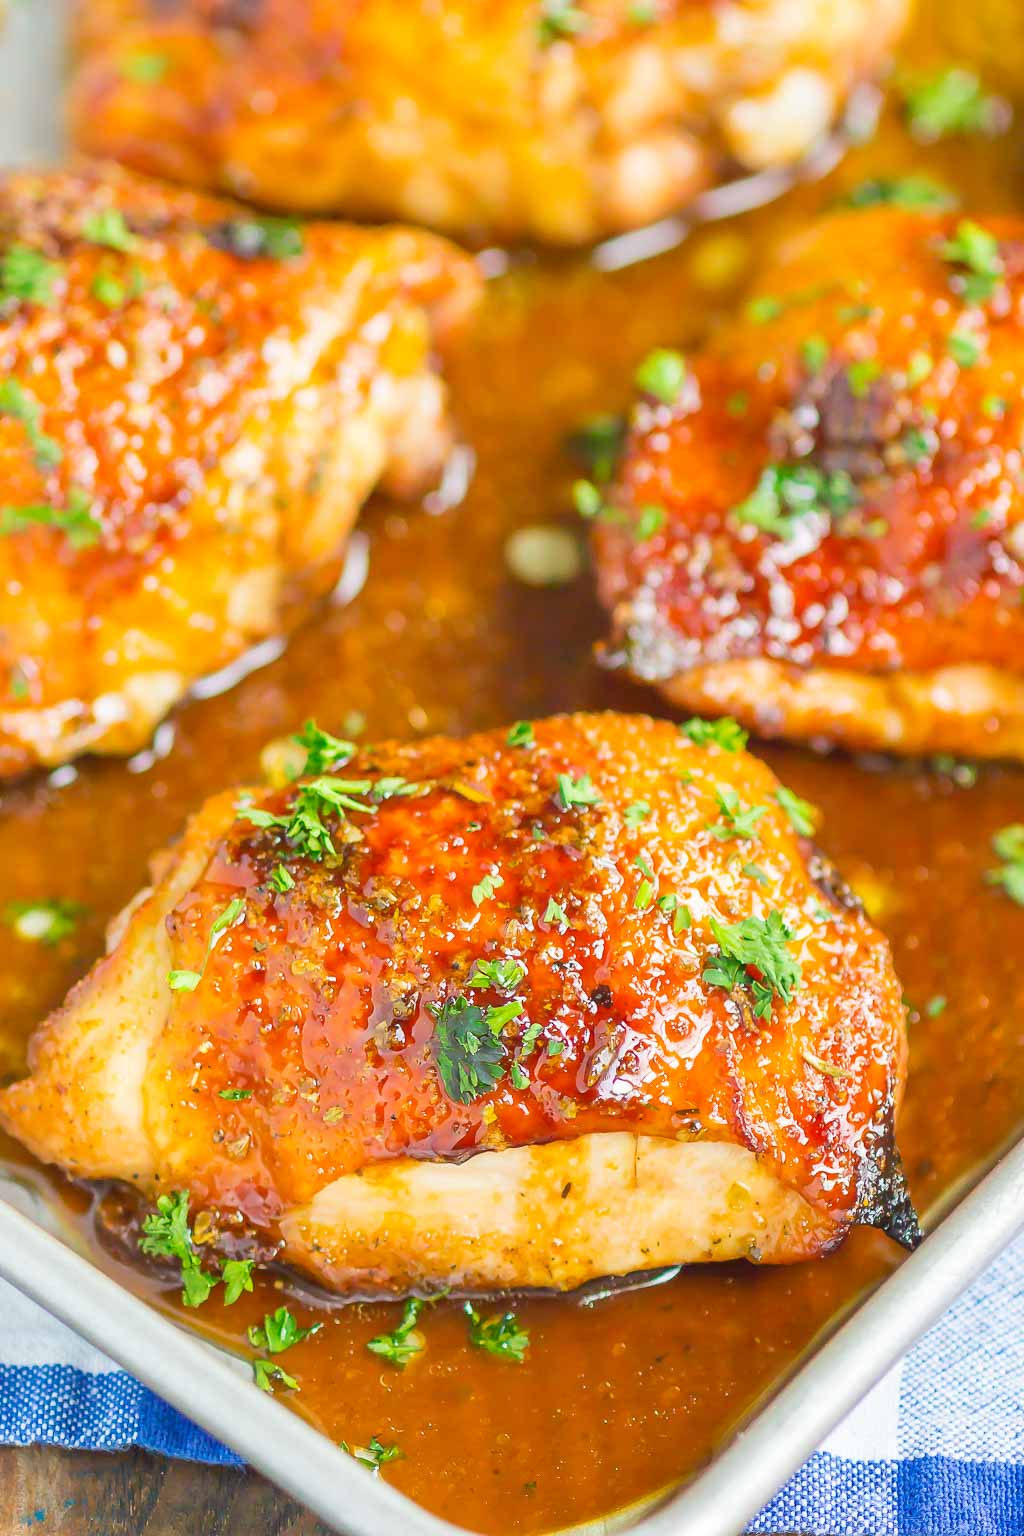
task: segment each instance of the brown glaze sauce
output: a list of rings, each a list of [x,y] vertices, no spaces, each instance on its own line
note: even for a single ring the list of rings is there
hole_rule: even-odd
[[[770,241],[867,176],[923,171],[950,182],[974,211],[1008,210],[1021,201],[1024,134],[917,147],[890,113],[873,140],[854,149],[827,182],[799,187],[768,209],[705,228],[667,255],[606,275],[581,258],[524,259],[491,284],[480,328],[453,360],[452,374],[463,435],[476,454],[476,473],[463,504],[442,514],[378,502],[364,517],[350,570],[369,552],[369,579],[354,600],[325,607],[279,658],[224,695],[190,703],[157,738],[166,754],[125,764],[96,762],[6,791],[0,817],[0,856],[6,900],[62,897],[90,909],[72,939],[43,950],[0,926],[0,1070],[21,1071],[27,1034],[100,950],[104,923],[146,878],[147,861],[205,795],[256,773],[261,746],[313,715],[331,730],[350,730],[352,711],[366,717],[366,738],[467,731],[557,710],[611,707],[662,712],[657,697],[600,673],[591,656],[603,627],[586,571],[573,585],[533,591],[511,578],[502,551],[512,529],[552,521],[574,528],[568,493],[575,470],[562,445],[566,432],[591,412],[623,406],[637,361],[655,344],[692,345],[710,319],[725,312]],[[402,1374],[367,1352],[366,1340],[399,1320],[396,1306],[320,1307],[292,1298],[299,1320],[326,1326],[283,1359],[302,1386],[289,1403],[334,1438],[364,1445],[373,1433],[405,1452],[384,1475],[434,1511],[480,1532],[540,1532],[610,1512],[684,1477],[705,1462],[753,1400],[791,1365],[822,1324],[899,1261],[896,1249],[881,1235],[861,1229],[832,1258],[788,1269],[696,1267],[659,1286],[625,1292],[587,1307],[574,1298],[524,1298],[515,1308],[532,1341],[520,1367],[471,1348],[457,1304],[443,1301],[422,1318],[427,1350]],[[1024,1123],[1024,912],[985,881],[992,832],[1024,813],[1024,776],[1012,768],[984,768],[971,788],[930,770],[773,748],[765,754],[787,782],[826,813],[821,838],[890,935],[912,1013],[910,1083],[899,1134],[913,1190],[922,1211]],[[271,1278],[229,1312],[215,1298],[188,1321],[243,1349],[245,1325],[282,1300]],[[85,1236],[92,1230],[91,1202],[6,1146],[7,1164],[63,1206]],[[93,1246],[93,1252],[119,1279],[177,1316],[176,1292]]]

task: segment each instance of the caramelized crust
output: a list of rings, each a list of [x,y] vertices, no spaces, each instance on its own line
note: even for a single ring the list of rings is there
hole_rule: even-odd
[[[294,621],[302,603],[334,585],[349,529],[364,498],[381,478],[396,490],[414,492],[437,473],[450,443],[444,396],[432,359],[435,336],[473,300],[477,279],[468,261],[438,239],[410,231],[262,224],[232,204],[142,181],[110,168],[88,167],[71,172],[11,175],[0,186],[0,246],[6,297],[0,305],[0,358],[6,394],[0,407],[0,457],[5,485],[0,525],[0,777],[83,752],[135,750],[188,685]]]
[[[0,1121],[35,1152],[80,1176],[131,1179],[147,1192],[186,1187],[197,1205],[283,1239],[285,1256],[342,1289],[372,1281],[396,1287],[470,1277],[479,1284],[568,1284],[621,1267],[739,1254],[788,1261],[831,1247],[855,1221],[869,1221],[908,1239],[914,1229],[891,1140],[905,1069],[904,1013],[887,945],[785,814],[770,770],[744,753],[695,744],[667,723],[608,714],[539,722],[533,746],[509,747],[503,733],[366,749],[339,771],[370,811],[329,818],[336,853],[319,862],[298,853],[282,825],[254,826],[247,815],[290,816],[297,788],[218,796],[197,815],[103,959],[33,1040],[30,1077],[0,1094]],[[781,915],[799,984],[755,1011],[757,967],[729,988],[704,976],[719,954],[711,919],[726,924]],[[499,1065],[467,1094],[453,1084],[443,1030],[466,1004],[484,1010],[520,1003],[497,1029]],[[749,836],[732,835],[720,800],[755,814]],[[587,793],[587,774],[598,803],[565,805],[559,778]],[[481,961],[512,965],[511,980],[473,977]],[[170,971],[202,974],[193,991],[169,989]],[[245,905],[223,932],[214,928],[233,900]]]
[[[853,82],[876,69],[906,18],[907,0],[658,0],[640,20],[632,0],[582,0],[573,6],[532,0],[140,0],[77,0],[78,67],[70,100],[73,131],[80,146],[158,175],[219,189],[272,207],[341,212],[372,218],[400,216],[442,228],[573,244],[642,224],[678,207],[736,163],[754,169],[789,163],[804,154],[829,128]]]
[[[1001,218],[981,222],[883,209],[832,215],[786,246],[765,274],[744,316],[715,334],[672,405],[649,400],[638,407],[620,484],[610,499],[631,516],[597,527],[600,591],[614,618],[609,656],[689,708],[731,711],[762,731],[902,750],[1018,756],[1024,753],[1024,514],[1021,496],[1024,358],[1024,224]],[[810,473],[810,511],[792,516],[785,481]],[[634,513],[649,504],[667,514],[654,537],[636,540]]]

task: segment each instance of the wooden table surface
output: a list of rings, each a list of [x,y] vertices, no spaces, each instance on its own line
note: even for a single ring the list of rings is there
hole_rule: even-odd
[[[330,1536],[325,1527],[253,1472],[170,1461],[138,1450],[124,1453],[69,1452],[45,1447],[22,1449],[0,1448],[0,1536],[24,1536],[33,1531],[42,1536],[199,1536]]]

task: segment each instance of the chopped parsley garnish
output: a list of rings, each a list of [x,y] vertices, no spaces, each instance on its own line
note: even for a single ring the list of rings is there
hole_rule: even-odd
[[[660,910],[671,917],[673,933],[678,936],[682,932],[692,926],[692,917],[688,907],[680,901],[679,897],[674,893],[669,893],[658,898],[657,904]]]
[[[927,77],[918,77],[905,81],[901,87],[908,123],[913,133],[922,140],[935,141],[951,135],[991,133],[998,129],[1005,114],[1004,104],[999,98],[986,93],[977,75],[965,68],[951,67]]]
[[[75,932],[79,919],[88,910],[78,904],[58,899],[33,902],[23,901],[8,903],[4,914],[5,920],[20,940],[54,946]]]
[[[688,365],[680,352],[669,349],[656,349],[647,355],[636,370],[635,383],[638,389],[666,405],[672,405],[678,398],[686,381]]]
[[[467,986],[472,989],[491,988],[508,993],[514,992],[527,976],[526,967],[516,959],[509,958],[494,960],[477,960],[467,982]]]
[[[846,370],[847,381],[851,391],[855,398],[862,399],[867,397],[871,384],[879,378],[882,371],[881,366],[876,359],[861,359],[849,364]]]
[[[285,865],[278,863],[269,876],[269,882],[273,889],[282,894],[286,893],[295,887],[295,879]]]
[[[218,1280],[203,1270],[193,1244],[192,1232],[189,1222],[189,1194],[184,1190],[157,1197],[156,1210],[144,1217],[139,1247],[144,1254],[177,1259],[180,1265],[183,1303],[189,1307],[198,1307],[206,1301]]]
[[[299,1385],[295,1378],[285,1371],[279,1363],[265,1358],[257,1358],[252,1361],[253,1376],[255,1383],[260,1390],[271,1394],[276,1385],[288,1390],[295,1391],[299,1390]]]
[[[0,507],[0,537],[14,536],[33,526],[50,527],[64,534],[73,549],[83,549],[95,544],[101,536],[102,527],[94,512],[90,498],[78,487],[71,487],[66,507],[59,508],[49,504],[36,504]]]
[[[478,883],[473,886],[471,894],[474,905],[479,907],[487,900],[493,897],[497,889],[505,883],[503,877],[497,873],[489,873],[484,875]]]
[[[845,205],[854,208],[863,208],[882,205],[893,206],[912,211],[943,210],[954,208],[959,200],[951,189],[925,175],[910,175],[896,178],[879,177],[866,180],[853,189],[843,201]]]
[[[802,360],[809,373],[816,374],[820,372],[827,362],[829,354],[829,348],[827,340],[822,336],[817,334],[805,338],[801,344],[800,351]]]
[[[992,298],[1004,275],[1004,264],[997,239],[973,220],[960,220],[956,227],[954,238],[943,243],[939,251],[946,262],[965,271],[956,273],[953,280],[954,288],[971,304],[984,304]]]
[[[638,542],[644,542],[653,537],[664,527],[667,517],[665,509],[659,506],[649,504],[641,507],[634,529],[634,536]]]
[[[923,1010],[928,1018],[935,1018],[943,1013],[947,1005],[947,998],[942,994],[931,997]]]
[[[244,1101],[252,1098],[253,1091],[250,1089],[233,1089],[232,1088],[219,1090],[218,1097],[228,1101]]]
[[[560,39],[575,37],[586,31],[590,24],[587,14],[572,0],[541,0],[539,9],[538,34],[542,46],[548,46]]]
[[[947,337],[947,349],[949,354],[961,368],[970,368],[976,366],[981,356],[981,345],[975,337],[961,332],[954,332]]]
[[[1024,823],[1009,825],[999,830],[992,839],[992,848],[1001,862],[1000,868],[988,871],[987,878],[990,883],[1000,886],[1015,903],[1024,906]]]
[[[41,408],[37,399],[14,378],[6,377],[0,381],[0,415],[19,422],[24,428],[37,467],[41,470],[46,470],[54,467],[62,461],[63,453],[59,444],[43,432],[40,425]]]
[[[721,841],[735,839],[744,840],[757,837],[756,825],[766,813],[766,806],[760,805],[744,808],[736,791],[727,788],[714,791],[721,816],[717,822],[707,824],[712,836]]]
[[[157,52],[138,50],[124,57],[120,63],[121,74],[126,78],[141,84],[158,84],[164,79],[170,66],[170,61],[166,55]]]
[[[569,920],[563,906],[558,903],[554,898],[549,898],[548,902],[543,915],[543,921],[558,926],[563,932],[569,927]]]
[[[415,1328],[426,1303],[420,1299],[413,1297],[406,1300],[400,1324],[391,1332],[380,1334],[369,1340],[367,1347],[370,1352],[386,1360],[400,1369],[404,1369],[408,1362],[425,1349],[425,1343],[421,1334]]]
[[[592,480],[600,484],[606,484],[612,477],[617,459],[624,445],[627,431],[626,422],[621,416],[605,415],[594,415],[583,422],[568,436],[567,445],[570,451],[587,470]]]
[[[435,1021],[433,1045],[437,1068],[446,1092],[453,1101],[466,1104],[486,1095],[497,1085],[505,1071],[506,1055],[501,1036],[504,1025],[522,1012],[522,1003],[515,1001],[496,1007],[484,1008],[457,994],[440,1005],[429,1004],[428,1009]]]
[[[301,1328],[287,1306],[280,1306],[274,1313],[266,1314],[261,1325],[251,1325],[248,1330],[248,1338],[253,1347],[272,1355],[281,1353],[320,1331],[322,1324],[316,1323],[307,1328]]]
[[[113,309],[120,307],[125,301],[127,294],[127,290],[122,282],[111,274],[106,272],[98,272],[93,278],[90,288],[90,292],[95,299],[106,308]]]
[[[379,1475],[381,1467],[399,1459],[404,1459],[405,1454],[396,1443],[386,1446],[381,1442],[377,1435],[373,1435],[367,1446],[351,1446],[345,1441],[339,1442],[341,1448],[355,1460],[370,1469],[374,1475]]]
[[[907,429],[900,440],[900,447],[907,462],[911,464],[918,464],[929,460],[933,457],[939,446],[937,435],[932,431],[912,427]]]
[[[915,387],[926,380],[934,370],[934,359],[927,351],[917,350],[911,355],[906,374],[908,387]]]
[[[1009,403],[1005,397],[990,393],[982,397],[981,406],[982,414],[991,420],[999,420],[1004,417],[1008,409]]]
[[[515,748],[532,749],[536,744],[532,722],[523,720],[517,722],[509,729],[506,740],[508,746]]]
[[[263,259],[284,260],[301,255],[306,247],[301,225],[290,219],[266,216],[261,218],[250,217],[228,220],[206,230],[206,238],[211,245],[243,261]]]
[[[120,210],[112,208],[105,208],[86,215],[82,223],[82,233],[85,239],[95,244],[121,252],[130,252],[137,246],[137,238],[129,228]]]
[[[642,854],[638,854],[634,860],[634,867],[638,868],[644,877],[637,890],[633,904],[636,911],[644,911],[651,905],[655,897],[654,874],[653,869],[646,857]]]
[[[300,776],[318,775],[347,763],[357,753],[357,747],[352,741],[340,739],[319,728],[313,719],[308,719],[301,731],[292,738],[307,754]]]
[[[518,1324],[515,1314],[511,1312],[483,1319],[468,1300],[464,1305],[464,1311],[469,1321],[471,1343],[487,1352],[516,1363],[522,1363],[530,1341],[528,1332]]]
[[[784,312],[786,305],[779,297],[771,295],[763,295],[749,301],[745,309],[745,315],[747,319],[756,324],[766,324],[777,318]]]
[[[201,971],[187,970],[171,970],[168,974],[168,985],[171,991],[192,992],[197,988],[205,973],[206,965],[220,937],[244,917],[246,903],[244,898],[236,897],[228,904],[211,925],[202,967]]]
[[[8,247],[0,260],[0,296],[5,300],[19,300],[47,307],[53,303],[53,287],[62,270],[59,264],[50,260],[41,252],[32,247],[16,242]]]
[[[588,774],[582,774],[576,778],[561,772],[558,776],[558,785],[555,797],[556,803],[564,812],[579,807],[593,807],[601,804],[601,797]]]
[[[243,1293],[251,1293],[253,1289],[252,1273],[254,1261],[250,1259],[241,1260],[229,1259],[224,1262],[221,1276],[224,1286],[223,1305],[228,1306],[235,1304]]]
[[[813,513],[835,517],[847,512],[860,501],[859,493],[850,475],[842,470],[827,472],[808,464],[786,465],[771,465],[763,471],[757,486],[747,499],[732,509],[732,515],[739,523],[753,526],[786,541],[791,539],[805,517]]]
[[[409,788],[404,781],[381,781],[375,786],[371,780],[346,780],[332,776],[320,776],[298,790],[290,814],[278,816],[259,808],[240,805],[237,812],[240,819],[260,828],[282,827],[287,839],[299,853],[317,862],[337,853],[330,832],[323,819],[325,815],[350,811],[372,813],[376,807],[354,797],[375,792],[379,799],[387,796],[381,792],[404,793]]]
[[[813,835],[816,827],[816,809],[811,803],[801,798],[786,786],[780,786],[775,795],[775,799],[786,815],[792,827],[798,835],[809,837]]]
[[[627,806],[623,814],[623,821],[630,826],[636,826],[648,819],[651,813],[651,807],[649,802],[643,800],[634,802]]]
[[[772,911],[765,920],[751,916],[734,925],[725,925],[712,918],[709,925],[721,952],[706,963],[702,977],[705,982],[733,991],[738,985],[750,988],[754,998],[754,1013],[760,1017],[769,1017],[775,996],[788,1003],[801,981],[801,967],[784,946],[793,934],[780,914]],[[758,977],[750,975],[749,966],[760,972]]]
[[[744,749],[748,740],[748,734],[733,717],[725,716],[715,720],[707,720],[700,717],[694,717],[681,724],[680,729],[694,744],[704,746],[713,744],[728,752],[735,753]]]

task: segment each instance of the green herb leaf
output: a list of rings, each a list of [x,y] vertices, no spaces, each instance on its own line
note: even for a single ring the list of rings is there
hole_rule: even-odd
[[[756,826],[766,813],[766,806],[760,805],[744,808],[737,792],[729,788],[714,791],[721,816],[718,822],[707,824],[708,829],[717,840],[724,841],[733,839],[746,840],[757,836]]]
[[[79,904],[58,899],[33,902],[9,902],[4,911],[4,919],[21,941],[55,946],[75,932],[80,918],[88,910]]]
[[[755,489],[747,499],[732,509],[732,517],[741,524],[753,526],[784,541],[791,540],[808,514],[817,514],[833,519],[859,504],[860,494],[850,475],[842,470],[827,472],[808,464],[777,464],[764,469]]]
[[[601,804],[601,796],[594,786],[588,774],[582,774],[576,778],[561,772],[558,776],[558,786],[555,798],[560,809],[567,811],[579,807],[592,807]]]
[[[272,1394],[276,1385],[286,1390],[295,1391],[299,1390],[299,1385],[295,1378],[286,1372],[277,1362],[267,1359],[257,1358],[252,1361],[253,1374],[255,1383],[259,1389]]]
[[[83,549],[96,543],[101,536],[102,526],[94,513],[88,496],[77,487],[72,487],[69,493],[67,507],[61,508],[46,504],[0,507],[0,538],[18,534],[33,526],[51,527],[65,534],[72,549]]]
[[[82,224],[82,232],[85,239],[95,244],[121,252],[131,252],[137,245],[137,238],[129,228],[121,211],[114,208],[104,208],[85,215]]]
[[[519,960],[512,958],[492,960],[476,960],[466,985],[472,989],[491,988],[508,993],[514,992],[526,977],[526,968]]]
[[[986,878],[990,883],[1000,886],[1015,903],[1024,907],[1024,824],[1018,823],[1003,827],[992,838],[992,848],[1001,862],[1000,868],[988,871]]]
[[[785,786],[780,786],[775,795],[775,799],[787,816],[792,827],[799,835],[807,837],[813,836],[816,826],[816,809],[811,803],[801,798]]]
[[[61,462],[63,455],[60,445],[42,431],[40,424],[41,408],[37,399],[14,378],[8,377],[0,380],[0,415],[17,421],[23,426],[38,469],[45,471],[54,467]]]
[[[636,371],[635,382],[638,389],[666,405],[672,405],[678,400],[687,379],[687,365],[682,353],[669,349],[656,349],[647,355]]]
[[[567,448],[587,471],[591,480],[600,484],[607,484],[612,478],[616,463],[626,441],[627,427],[623,416],[597,415],[584,420],[567,438]]]
[[[680,730],[695,744],[704,746],[713,744],[728,752],[735,753],[744,749],[748,740],[748,733],[731,717],[725,716],[712,721],[697,717],[692,718],[680,725]]]
[[[483,1319],[468,1300],[464,1305],[464,1311],[469,1321],[471,1343],[489,1353],[516,1363],[522,1363],[530,1341],[528,1331],[519,1325],[514,1313],[510,1312]]]
[[[775,996],[788,1003],[801,982],[801,968],[784,947],[793,935],[780,914],[772,911],[766,920],[750,916],[733,925],[724,925],[712,917],[710,927],[719,947],[719,956],[711,958],[706,965],[702,977],[705,982],[731,991],[741,985],[750,989],[754,997],[754,1013],[761,1017],[769,1017]],[[760,976],[751,977],[748,967],[756,968]]]
[[[280,1306],[275,1312],[265,1315],[262,1325],[251,1325],[248,1330],[248,1338],[253,1347],[274,1355],[281,1353],[320,1331],[322,1324],[317,1323],[307,1328],[301,1327],[287,1306]]]
[[[998,240],[980,225],[970,220],[959,220],[952,239],[944,242],[940,248],[941,254],[946,261],[956,267],[966,269],[966,275],[958,272],[953,280],[955,288],[971,304],[983,304],[992,298],[1002,279],[1005,270]]]
[[[533,749],[536,745],[532,723],[528,721],[518,721],[510,728],[506,739],[507,745],[514,748]]]
[[[305,241],[302,226],[292,219],[266,216],[261,218],[249,217],[227,220],[206,230],[206,238],[210,244],[243,261],[266,259],[273,260],[288,260],[299,256],[305,251]]]
[[[967,69],[953,67],[944,69],[930,76],[917,76],[903,81],[901,87],[909,126],[916,136],[928,142],[955,135],[997,132],[1005,113],[1005,107],[1000,99],[985,92],[977,75]]]
[[[221,1276],[224,1286],[223,1304],[227,1306],[234,1305],[244,1293],[251,1293],[253,1289],[252,1273],[255,1261],[248,1259],[241,1260],[229,1259],[224,1263]]]
[[[479,907],[485,901],[493,897],[497,889],[504,885],[504,879],[499,873],[489,873],[484,875],[478,883],[473,886],[471,894],[474,905]]]
[[[305,722],[302,731],[293,736],[294,742],[306,751],[306,758],[300,776],[320,775],[336,767],[344,766],[357,752],[356,744],[352,741],[340,739],[319,728],[312,718]]]
[[[429,1004],[428,1008],[435,1021],[433,1044],[437,1069],[448,1097],[458,1103],[470,1103],[490,1092],[505,1074],[506,1054],[500,1035],[504,1023],[521,1012],[522,1004],[515,1002],[496,1008],[485,1009],[456,994],[440,1005]]]
[[[0,297],[5,300],[18,300],[49,308],[53,302],[53,287],[63,270],[61,265],[48,259],[43,253],[32,247],[15,242],[7,248],[0,260]]]
[[[158,85],[165,77],[170,66],[170,61],[166,55],[151,51],[138,50],[127,55],[120,61],[120,72],[126,78],[141,84]]]
[[[183,1303],[189,1307],[198,1307],[206,1301],[217,1282],[216,1278],[207,1274],[201,1267],[199,1258],[193,1246],[192,1232],[189,1223],[189,1196],[186,1190],[157,1197],[156,1210],[144,1217],[139,1247],[144,1254],[178,1259],[180,1265]]]
[[[415,1297],[406,1300],[401,1321],[392,1332],[379,1334],[370,1340],[367,1345],[369,1351],[386,1360],[401,1370],[426,1347],[422,1336],[415,1328],[426,1303]]]
[[[563,906],[558,903],[554,898],[549,898],[542,920],[548,923],[556,925],[564,932],[569,926],[569,920]]]
[[[577,36],[589,29],[590,21],[585,11],[572,0],[540,0],[538,27],[538,36],[542,46],[549,46],[558,40]]]
[[[946,210],[956,207],[959,200],[956,194],[948,187],[926,175],[910,175],[896,178],[879,177],[866,180],[854,188],[843,200],[844,205],[853,208],[864,208],[883,205],[914,211]]]
[[[347,1441],[339,1442],[341,1448],[360,1464],[369,1468],[374,1475],[379,1475],[381,1467],[399,1459],[404,1459],[405,1453],[395,1444],[386,1447],[375,1434],[366,1446],[351,1447]]]

